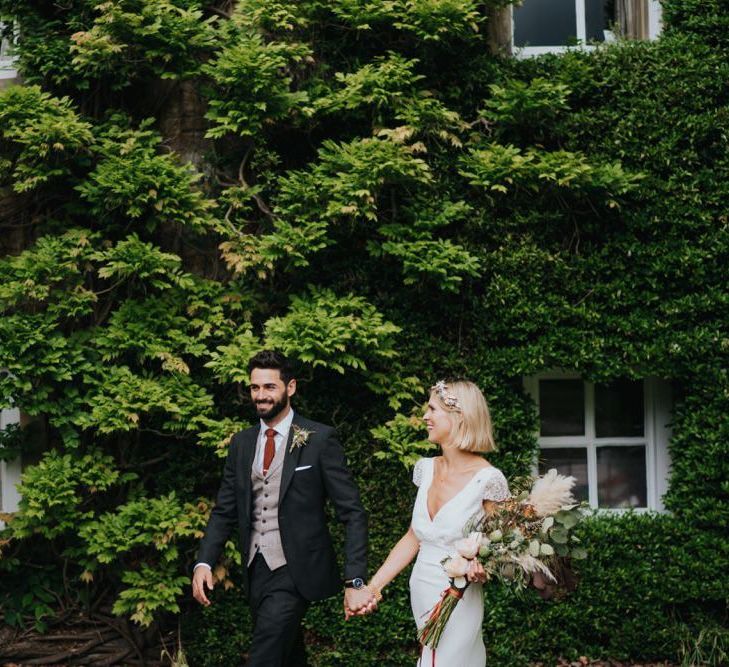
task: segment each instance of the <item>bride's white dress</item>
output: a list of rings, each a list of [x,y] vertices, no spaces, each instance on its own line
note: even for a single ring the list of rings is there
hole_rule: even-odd
[[[483,500],[503,501],[509,497],[508,483],[501,471],[491,465],[479,470],[459,493],[441,507],[434,517],[430,517],[427,500],[433,478],[434,461],[431,457],[417,461],[413,474],[413,481],[419,488],[413,509],[412,527],[420,543],[420,549],[410,579],[411,606],[418,630],[424,625],[432,609],[450,583],[440,562],[448,555],[456,553],[454,543],[463,537],[464,526],[475,513],[483,511]],[[423,648],[417,667],[485,667],[486,655],[482,635],[483,605],[483,585],[471,583],[465,591],[446,627],[434,655],[428,647]]]

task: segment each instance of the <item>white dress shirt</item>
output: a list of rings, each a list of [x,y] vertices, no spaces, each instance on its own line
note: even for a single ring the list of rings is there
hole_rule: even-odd
[[[282,421],[275,426],[276,434],[274,437],[275,451],[277,454],[279,450],[287,442],[294,416],[294,410],[289,407],[289,411]],[[254,464],[256,471],[262,474],[266,437],[265,432],[269,427],[261,418],[259,434],[256,445],[256,452]],[[193,571],[202,566],[212,569],[209,563],[199,562],[194,566]]]
[[[294,411],[290,408],[283,420],[274,427],[276,434],[274,437],[275,449],[276,454],[279,450],[287,442],[294,415]],[[260,420],[260,429],[257,441],[256,450],[256,458],[254,464],[256,471],[262,474],[266,438],[265,431],[270,427],[262,420]]]

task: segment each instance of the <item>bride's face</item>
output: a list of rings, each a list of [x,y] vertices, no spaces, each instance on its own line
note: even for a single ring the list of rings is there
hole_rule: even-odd
[[[447,445],[451,437],[452,423],[452,418],[449,412],[444,409],[432,393],[423,417],[428,431],[428,440],[442,446]]]

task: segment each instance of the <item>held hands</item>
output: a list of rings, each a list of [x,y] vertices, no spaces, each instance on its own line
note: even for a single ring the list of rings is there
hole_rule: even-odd
[[[209,606],[211,603],[205,593],[205,587],[206,585],[208,590],[212,591],[214,587],[212,572],[210,568],[200,564],[194,571],[192,579],[192,591],[194,599],[205,606]]]
[[[469,569],[466,574],[466,579],[470,582],[484,583],[487,579],[485,570],[480,562],[476,557],[470,561]]]
[[[372,613],[377,609],[377,604],[382,595],[379,595],[367,585],[359,590],[349,588],[345,590],[344,599],[344,607],[345,621],[354,616],[363,616]]]

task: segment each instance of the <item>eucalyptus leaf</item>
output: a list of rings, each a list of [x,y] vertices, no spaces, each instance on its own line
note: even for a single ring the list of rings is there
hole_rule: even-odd
[[[567,557],[570,552],[569,547],[565,544],[555,544],[554,547],[556,555],[562,557]]]
[[[555,553],[554,549],[550,544],[542,543],[540,546],[540,555],[547,556],[551,556]]]
[[[536,558],[540,555],[540,542],[535,539],[529,542],[529,551],[530,555]]]
[[[552,541],[559,544],[566,544],[569,539],[569,535],[566,529],[557,526],[551,529],[549,536]]]
[[[580,521],[580,516],[575,512],[571,510],[561,510],[555,514],[555,520],[566,528],[568,529],[574,527]]]

